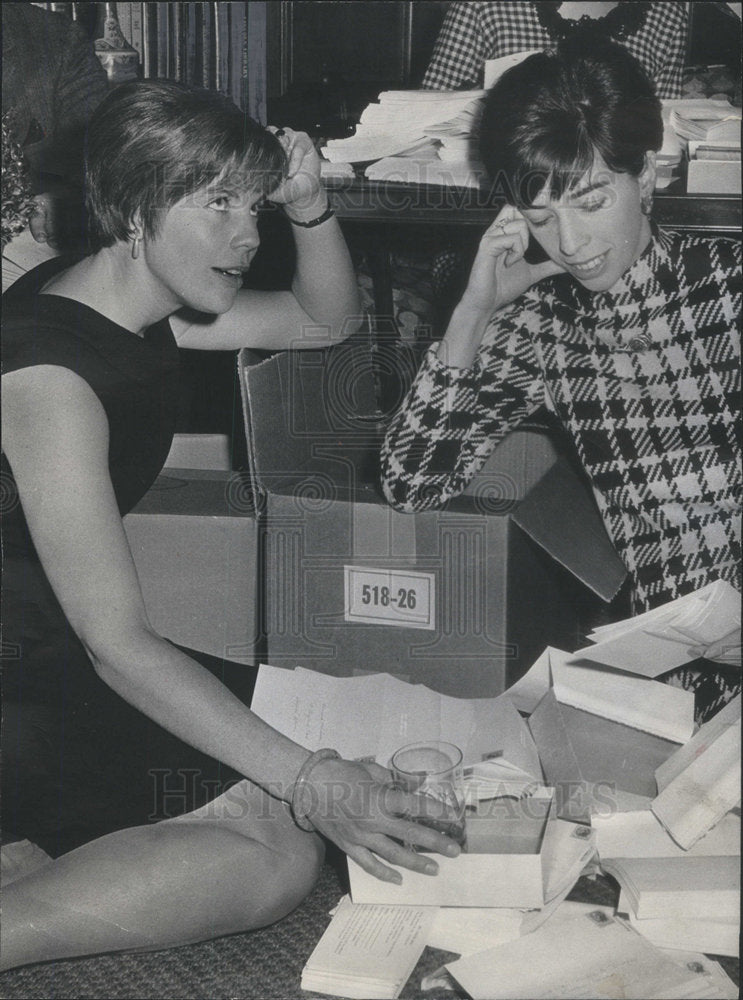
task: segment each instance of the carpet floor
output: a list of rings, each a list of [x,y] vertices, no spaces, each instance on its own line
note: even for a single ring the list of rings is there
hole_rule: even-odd
[[[256,1000],[320,1000],[319,995],[300,990],[301,970],[330,920],[329,913],[346,890],[340,866],[326,863],[317,886],[304,902],[283,921],[263,929],[187,946],[155,952],[121,953],[32,965],[0,974],[0,996],[5,1000],[84,1000],[102,998],[114,1000]],[[451,953],[426,949],[401,994],[402,1000],[457,1000],[466,994],[436,989],[425,992],[420,991],[421,978],[455,956]],[[616,904],[617,887],[610,879],[581,877],[569,898],[604,905]],[[738,960],[722,959],[726,971],[738,981]]]

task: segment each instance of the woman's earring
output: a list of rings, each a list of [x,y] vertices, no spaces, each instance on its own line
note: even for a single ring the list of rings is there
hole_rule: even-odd
[[[139,258],[141,237],[139,235],[135,235],[133,239],[132,244],[131,253],[132,259],[136,260]]]
[[[650,216],[652,212],[653,206],[653,195],[649,193],[642,196],[640,205],[642,213],[646,216]]]

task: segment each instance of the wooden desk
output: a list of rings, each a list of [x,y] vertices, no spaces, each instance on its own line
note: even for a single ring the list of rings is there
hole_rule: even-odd
[[[362,238],[370,260],[374,288],[375,310],[378,316],[393,316],[392,281],[389,258],[392,232],[400,227],[451,227],[474,241],[494,218],[504,201],[502,196],[487,189],[454,188],[368,181],[362,178],[350,180],[329,180],[325,182],[332,206],[344,226],[363,227]],[[741,228],[741,200],[738,196],[720,195],[688,195],[683,192],[683,180],[676,180],[669,188],[656,192],[653,216],[660,225],[669,229],[712,235],[739,235]]]

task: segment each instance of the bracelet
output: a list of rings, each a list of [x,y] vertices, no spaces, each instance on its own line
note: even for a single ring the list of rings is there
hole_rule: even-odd
[[[322,224],[334,216],[334,211],[329,205],[322,214],[315,218],[306,222],[295,220],[290,218],[290,222],[294,225],[303,228],[312,228]]]
[[[291,809],[295,823],[301,829],[311,833],[315,828],[308,818],[311,802],[309,805],[305,800],[308,789],[308,778],[317,763],[323,760],[332,759],[339,759],[341,755],[333,749],[323,748],[312,753],[305,761],[300,770],[293,786],[291,798]]]

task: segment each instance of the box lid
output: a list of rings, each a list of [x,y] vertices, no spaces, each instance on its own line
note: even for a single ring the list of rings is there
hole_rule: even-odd
[[[615,597],[627,575],[626,568],[617,554],[608,536],[594,500],[587,487],[565,462],[556,462],[545,474],[513,511],[512,517],[516,524],[556,560],[604,600],[608,602]]]
[[[239,379],[243,394],[251,480],[255,491],[279,492],[312,490],[324,482],[332,484],[333,494],[373,482],[376,486],[383,431],[379,425],[369,345],[351,341],[323,350],[281,352],[257,364],[250,364],[250,352],[241,352],[238,359]],[[500,514],[509,513],[516,524],[544,550],[605,601],[614,599],[627,573],[608,536],[589,488],[563,458],[541,460],[547,470],[535,484],[527,477],[507,510],[495,510]],[[450,502],[448,509],[481,514],[488,511],[475,497],[461,496]],[[380,502],[379,490],[365,491],[366,500]]]

